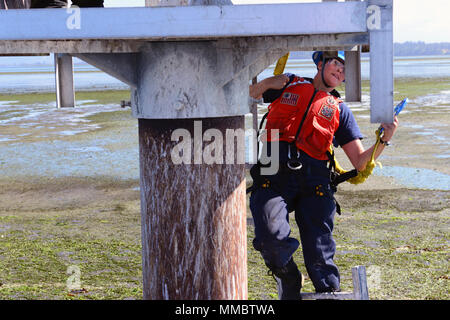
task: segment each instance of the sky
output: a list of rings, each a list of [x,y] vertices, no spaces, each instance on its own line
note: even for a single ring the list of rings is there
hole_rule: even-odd
[[[450,0],[394,0],[394,42],[417,41],[423,41],[427,43],[438,42],[450,42],[450,20],[449,16],[450,8]],[[231,0],[235,4],[281,3],[321,2],[321,0]],[[141,6],[145,6],[145,0],[104,0],[105,7]]]

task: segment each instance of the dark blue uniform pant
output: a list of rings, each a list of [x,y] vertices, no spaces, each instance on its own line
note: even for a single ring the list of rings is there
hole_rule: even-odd
[[[255,225],[255,237],[253,244],[256,250],[260,251],[266,264],[276,268],[283,267],[291,258],[293,254],[299,246],[298,240],[290,237],[289,212],[295,211],[295,219],[299,229],[305,265],[309,276],[317,292],[339,290],[340,280],[338,269],[333,261],[336,246],[332,236],[334,215],[336,211],[336,204],[326,175],[314,175],[321,170],[327,170],[324,163],[311,158],[303,158],[303,167],[300,174],[279,174],[266,177],[270,182],[268,187],[260,187],[253,191],[249,201]]]

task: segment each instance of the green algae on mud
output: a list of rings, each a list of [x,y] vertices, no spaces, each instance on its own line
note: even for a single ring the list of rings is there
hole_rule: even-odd
[[[142,299],[142,279],[139,193],[136,180],[118,181],[111,178],[80,178],[32,179],[9,181],[3,180],[0,184],[0,189],[9,191],[2,193],[0,201],[0,299]],[[342,291],[352,291],[351,268],[356,265],[366,265],[369,282],[370,299],[450,299],[448,291],[448,233],[450,192],[443,191],[403,189],[399,190],[381,189],[373,191],[343,191],[338,193],[338,199],[343,209],[343,215],[335,217],[335,239],[337,243],[336,262],[341,272]],[[254,236],[252,222],[248,219],[248,277],[249,299],[277,299],[276,288],[259,253],[252,248],[252,240]],[[68,290],[67,282],[70,276],[67,271],[70,266],[77,266],[80,270],[81,291]],[[313,292],[314,288],[306,273],[300,248],[293,256],[306,278],[303,292]],[[292,223],[292,237],[299,237],[297,227]],[[247,210],[247,218],[252,215]]]
[[[140,217],[139,192],[136,188],[136,181],[116,181],[110,178],[97,179],[82,178],[38,179],[26,181],[1,181],[1,190],[9,190],[1,194],[0,209],[0,285],[0,299],[123,299],[127,298],[140,299],[142,295],[141,262]],[[74,295],[66,284],[71,275],[66,272],[70,266],[77,266],[80,270],[80,286],[87,291]]]
[[[450,86],[450,78],[418,78],[395,78],[394,83],[394,100],[401,100],[406,97],[412,99],[417,97],[440,92],[444,90],[449,90]],[[90,102],[87,104],[104,104],[115,103],[120,104],[120,100],[130,100],[130,90],[111,90],[89,91],[84,90],[82,91],[76,91],[76,100],[95,100],[95,102]],[[0,101],[16,101],[12,105],[22,104],[47,103],[55,101],[55,93],[51,92],[32,92],[28,93],[0,93]],[[363,92],[368,94],[370,91],[370,80],[362,80],[362,88]],[[345,86],[343,85],[337,89],[340,92],[345,93]]]
[[[449,90],[450,86],[450,78],[445,78],[396,78],[394,82],[394,98],[396,101],[401,100],[407,97],[411,99],[416,98],[420,96],[425,96],[431,94],[436,94],[440,92],[445,90]]]
[[[450,86],[450,78],[394,78],[394,101],[400,101],[405,98],[413,99],[421,96],[425,96],[431,94],[436,94],[440,92],[445,90],[449,90]],[[369,95],[370,93],[370,80],[362,80],[362,93]],[[345,86],[341,85],[338,89],[338,92],[345,93]]]

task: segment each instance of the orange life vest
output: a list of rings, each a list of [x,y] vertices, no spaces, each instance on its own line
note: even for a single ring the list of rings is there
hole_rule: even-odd
[[[341,101],[324,91],[315,90],[314,86],[308,81],[303,78],[295,77],[278,99],[271,103],[267,117],[266,128],[268,141],[275,141],[271,134],[271,129],[279,129],[279,141],[294,142],[299,127],[306,110],[310,106],[295,143],[298,149],[302,150],[315,159],[324,160],[328,160],[327,151],[332,143],[334,134],[338,128],[339,124],[339,104]]]

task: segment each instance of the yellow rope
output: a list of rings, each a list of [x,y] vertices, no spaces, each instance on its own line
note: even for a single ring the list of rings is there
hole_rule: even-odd
[[[274,69],[274,75],[278,75],[282,74],[285,68],[290,53],[288,51],[288,53],[280,58],[279,59]]]
[[[374,158],[375,156],[376,151],[380,142],[381,135],[379,129],[375,130],[377,140],[372,153],[371,156],[370,160],[366,165],[365,169],[363,171],[359,171],[357,176],[354,177],[347,180],[347,182],[354,184],[359,184],[364,182],[372,173],[376,165],[377,165],[381,168],[383,167],[382,166],[381,162],[375,162]],[[339,164],[336,158],[335,157],[336,172],[340,174],[347,172],[347,171],[342,168]],[[332,145],[330,147],[330,151],[333,155]]]

